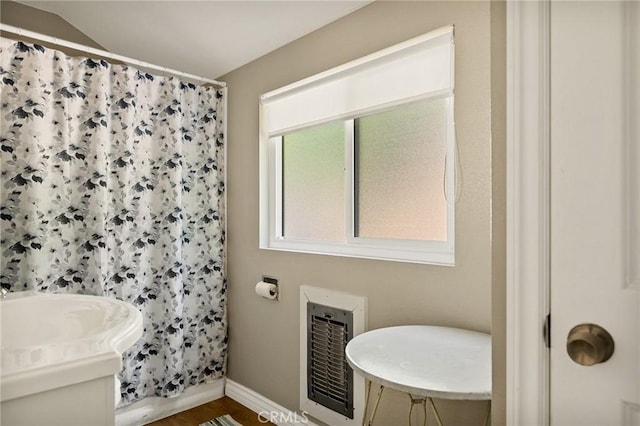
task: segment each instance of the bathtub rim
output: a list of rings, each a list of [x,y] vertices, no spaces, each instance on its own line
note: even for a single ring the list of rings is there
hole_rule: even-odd
[[[53,299],[69,299],[69,303],[80,301],[89,301],[110,305],[114,304],[126,308],[124,312],[106,333],[101,333],[99,342],[92,348],[92,352],[70,354],[68,359],[57,359],[43,365],[9,368],[3,368],[0,377],[0,401],[3,402],[33,394],[95,379],[101,377],[117,374],[122,368],[122,353],[132,346],[141,337],[143,329],[142,314],[132,305],[126,302],[103,296],[68,294],[56,294],[33,291],[12,292],[0,302],[0,311],[5,311],[2,306],[13,301],[24,301],[28,298]],[[7,319],[3,312],[0,312],[3,324]],[[20,350],[12,349],[12,354]],[[25,348],[26,353],[31,349]],[[2,328],[8,326],[4,323]]]

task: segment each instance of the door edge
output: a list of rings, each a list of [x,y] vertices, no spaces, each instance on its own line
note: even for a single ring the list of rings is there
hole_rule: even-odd
[[[549,181],[550,169],[549,147],[550,139],[550,54],[550,0],[531,2],[507,1],[507,325],[506,348],[507,352],[506,393],[507,425],[549,425],[549,352],[542,335],[543,324],[549,312],[549,252],[550,242],[549,223],[550,189]]]

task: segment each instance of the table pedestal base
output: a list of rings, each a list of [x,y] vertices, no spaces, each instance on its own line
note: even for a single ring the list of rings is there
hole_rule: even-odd
[[[411,418],[413,409],[415,405],[421,405],[423,408],[424,417],[423,426],[427,426],[427,404],[430,406],[434,414],[438,426],[443,426],[442,421],[435,405],[431,397],[415,398],[410,394],[406,394],[409,396],[411,404],[409,410],[409,414],[408,418],[409,426],[411,426]],[[370,420],[366,421],[370,396],[371,386],[372,382],[368,380],[365,404],[365,408],[363,416],[362,426],[372,426],[379,404],[384,388],[381,384],[369,419]],[[489,407],[483,423],[484,426],[489,426],[490,422],[491,408],[491,401],[489,401]]]

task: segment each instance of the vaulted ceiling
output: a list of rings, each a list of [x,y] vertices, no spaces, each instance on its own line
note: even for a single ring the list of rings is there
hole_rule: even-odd
[[[367,4],[371,0],[326,1],[216,1],[94,1],[20,1],[20,3],[58,15],[111,52],[170,68],[210,78],[216,78],[327,24],[340,18]]]

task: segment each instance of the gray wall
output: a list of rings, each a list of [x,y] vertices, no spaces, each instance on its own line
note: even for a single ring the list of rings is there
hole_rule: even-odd
[[[60,16],[18,3],[11,1],[2,0],[0,3],[0,22],[26,30],[32,31],[96,48],[101,49],[103,48],[90,38],[70,24]],[[61,50],[70,55],[86,55],[86,54],[66,48]],[[40,41],[37,42],[45,46],[59,48]],[[22,36],[22,40],[29,41],[31,40]],[[12,34],[2,34],[8,37],[12,37]]]
[[[491,31],[492,45],[491,52],[492,68],[491,72],[492,96],[492,200],[491,204],[492,216],[492,314],[493,388],[492,392],[493,404],[493,426],[506,425],[506,234],[506,106],[506,3],[502,1],[491,1],[492,26]]]
[[[492,153],[492,128],[503,126],[504,122],[492,123],[492,101],[500,102],[500,90],[492,90],[492,60],[499,64],[501,54],[492,52],[492,37],[497,40],[495,49],[499,49],[499,39],[504,31],[499,5],[493,8],[489,1],[459,2],[374,2],[331,24],[222,77],[229,87],[228,132],[228,254],[230,348],[228,377],[294,411],[299,405],[299,286],[306,284],[362,295],[368,297],[368,329],[404,324],[429,324],[455,326],[488,332],[492,330],[492,290],[505,293],[501,274],[492,275],[492,267],[505,268],[499,241],[492,243],[492,235],[501,239],[499,214],[492,219],[492,196],[501,197],[500,177],[492,178],[492,158],[502,162],[501,154]],[[456,210],[456,264],[455,268],[262,250],[258,249],[258,99],[261,94],[448,24],[455,24],[456,48],[456,124],[463,178],[462,191]],[[441,405],[444,424],[481,424],[485,406],[481,403],[436,401]],[[406,421],[408,402],[406,395],[385,391],[379,414],[381,424],[391,425]],[[276,303],[258,298],[252,289],[263,274],[280,277],[282,299]],[[501,348],[494,348],[497,357],[495,378],[502,380],[504,361]],[[503,423],[503,404],[497,402],[494,423]],[[502,319],[504,306],[498,306],[493,318]]]

